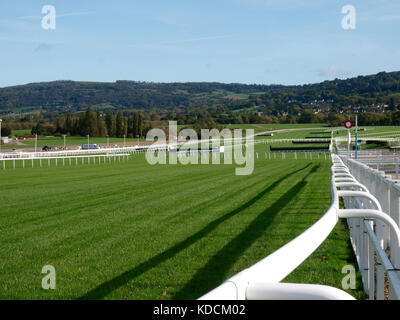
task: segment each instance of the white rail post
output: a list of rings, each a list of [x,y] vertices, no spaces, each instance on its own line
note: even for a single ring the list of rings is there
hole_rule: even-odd
[[[385,288],[384,275],[384,270],[381,262],[377,256],[376,260],[377,259],[376,267],[377,273],[376,292],[376,299],[379,300],[384,300],[384,292]]]
[[[364,283],[364,292],[367,293],[368,291],[368,259],[369,245],[368,247],[369,242],[369,238],[364,226],[364,220],[360,219],[361,228],[360,228],[362,240],[361,238],[361,255],[360,259],[362,279]]]
[[[371,238],[367,238],[369,239],[369,248],[368,261],[369,285],[369,289],[368,287],[369,293],[369,300],[375,300],[375,253]]]
[[[380,175],[376,175],[376,197],[380,203],[382,207],[382,211],[386,213],[390,213],[390,196],[389,189],[390,191],[389,184],[384,177]],[[389,234],[390,232],[388,227],[384,224],[382,224],[382,233],[383,247],[385,250],[388,246],[389,242]]]
[[[23,158],[22,163],[23,168],[25,168],[24,160]]]
[[[390,197],[389,210],[391,218],[395,221],[396,225],[400,226],[400,187],[392,182],[390,185],[390,193],[389,191]],[[394,238],[391,229],[390,240],[390,251],[391,259],[396,269],[400,269],[400,255],[399,257],[400,250],[394,240]]]
[[[377,221],[377,233],[379,236],[378,238],[380,242],[383,249],[385,250],[387,246],[386,226],[383,222],[379,221]],[[378,195],[380,195],[380,192],[382,188],[380,182],[382,181],[378,172],[374,172],[373,176],[374,180],[374,190],[373,194]]]

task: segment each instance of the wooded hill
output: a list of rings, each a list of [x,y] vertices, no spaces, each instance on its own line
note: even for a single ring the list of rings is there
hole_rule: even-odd
[[[382,72],[375,75],[364,76],[343,80],[326,81],[321,83],[298,86],[229,84],[211,82],[173,83],[161,83],[126,81],[117,81],[113,83],[62,81],[35,83],[10,87],[0,88],[0,112],[20,112],[36,110],[59,112],[85,110],[87,106],[93,106],[97,109],[132,110],[148,110],[153,109],[166,110],[179,109],[183,111],[212,106],[222,107],[226,110],[239,110],[257,107],[266,113],[286,112],[295,113],[302,109],[321,108],[325,111],[337,111],[342,108],[355,107],[362,107],[367,111],[377,105],[387,104],[394,111],[400,103],[400,72]]]

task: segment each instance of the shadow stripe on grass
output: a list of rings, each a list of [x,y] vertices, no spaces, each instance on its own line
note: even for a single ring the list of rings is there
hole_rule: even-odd
[[[186,248],[192,245],[215,229],[221,224],[230,218],[252,205],[260,199],[266,194],[276,188],[279,184],[293,175],[308,168],[312,164],[309,164],[304,167],[288,174],[278,180],[251,199],[236,209],[211,222],[205,227],[183,241],[175,245],[163,252],[140,264],[132,269],[127,271],[116,277],[102,284],[83,295],[78,299],[101,299],[107,296],[108,294],[121,287],[133,279],[152,269],[161,263],[171,258]]]
[[[283,208],[287,206],[302,190],[307,185],[306,179],[317,170],[319,166],[314,166],[306,176],[266,209],[261,212],[241,233],[228,243],[215,255],[210,260],[204,267],[197,272],[194,276],[172,299],[195,299],[211,290],[221,284],[225,279],[230,268],[245,251],[248,248],[263,234]]]

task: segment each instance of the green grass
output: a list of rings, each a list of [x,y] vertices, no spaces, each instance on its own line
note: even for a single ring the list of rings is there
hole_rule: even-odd
[[[21,136],[27,134],[31,134],[31,130],[29,129],[22,129],[20,130],[12,130],[11,136],[17,135],[15,136]]]
[[[358,136],[359,138],[378,137],[399,137],[400,135],[400,126],[390,126],[374,127],[370,127],[366,126],[368,127],[359,127]],[[332,131],[334,132],[334,137],[346,137],[347,135],[347,129],[343,128],[336,128]],[[351,130],[352,137],[353,135],[354,137],[355,130],[354,126]],[[361,130],[365,128],[367,130]]]
[[[327,124],[319,123],[302,123],[300,124],[261,124],[261,126],[263,126],[266,128],[275,130],[284,129],[290,129],[309,128],[319,128],[325,130],[329,130],[330,129]]]
[[[247,176],[234,176],[235,165],[163,165],[151,166],[146,163],[143,155],[134,155],[129,161],[104,164],[69,166],[48,167],[45,161],[42,168],[12,169],[0,170],[0,202],[2,206],[0,217],[0,299],[195,299],[222,283],[226,279],[270,254],[305,230],[324,214],[330,204],[330,160],[294,160],[291,154],[286,159],[266,160],[262,156],[256,160],[254,174]],[[335,231],[323,245],[287,279],[293,282],[317,283],[340,287],[342,277],[341,268],[348,264],[355,264],[346,229],[339,223]],[[41,288],[42,266],[52,264],[57,271],[57,286],[55,290],[46,291]],[[357,297],[364,297],[359,289],[349,292]]]

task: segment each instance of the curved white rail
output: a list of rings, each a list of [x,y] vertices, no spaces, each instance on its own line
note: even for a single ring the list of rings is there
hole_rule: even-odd
[[[281,284],[279,283],[313,253],[329,235],[338,221],[339,200],[334,180],[335,168],[342,169],[343,163],[336,155],[332,155],[333,165],[331,170],[332,174],[331,188],[332,200],[332,204],[326,213],[313,225],[296,238],[267,257],[263,259],[249,268],[242,271],[226,281],[221,285],[200,298],[201,299],[250,299],[255,297],[260,298],[271,299],[271,294],[260,295],[260,292],[266,293],[272,284],[275,284],[273,292],[280,292],[279,297],[284,299],[294,297],[301,299],[307,296],[316,298],[324,296],[322,292],[313,294],[312,291],[308,292],[311,288],[317,291],[316,287],[312,287],[305,285],[299,285]],[[330,291],[330,295],[326,296],[333,299],[353,299],[353,297],[343,291],[337,289]],[[299,293],[299,288],[303,293]]]
[[[370,299],[384,297],[383,271],[387,273],[389,284],[390,297],[394,299],[400,299],[400,280],[397,274],[400,254],[400,229],[392,218],[382,211],[381,205],[365,186],[357,181],[339,157],[332,154],[333,165],[331,169],[332,177],[331,184],[332,204],[326,213],[312,226],[287,244],[259,262],[235,275],[213,290],[201,297],[200,299],[313,299],[355,299],[342,290],[326,286],[279,283],[304,261],[307,257],[313,253],[328,236],[340,218],[349,218],[351,239],[361,271],[365,290],[369,293]],[[390,227],[392,240],[391,255],[395,262],[391,262],[381,247],[380,236],[382,222]],[[339,209],[339,196],[344,199],[346,209]],[[373,221],[377,221],[377,235],[373,229]],[[374,258],[375,251],[377,259]],[[377,274],[375,278],[375,268]],[[368,204],[365,208],[364,203]]]

